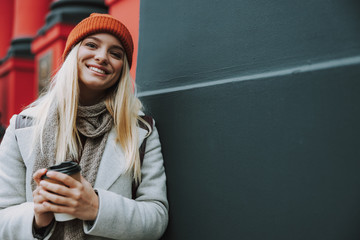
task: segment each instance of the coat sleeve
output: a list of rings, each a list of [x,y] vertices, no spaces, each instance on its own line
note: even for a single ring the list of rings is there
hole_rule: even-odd
[[[117,239],[159,239],[165,231],[168,221],[168,205],[166,187],[166,179],[159,136],[155,126],[147,140],[145,153],[141,171],[142,175],[142,180],[137,190],[135,200],[127,198],[112,192],[101,189],[96,189],[99,196],[99,210],[97,218],[92,226],[85,224],[85,234]]]
[[[7,129],[0,147],[0,239],[31,239],[32,233],[32,225],[34,213],[33,212],[33,202],[26,202],[25,178],[26,172],[26,168],[21,156],[15,135],[15,116],[10,119],[10,125]]]

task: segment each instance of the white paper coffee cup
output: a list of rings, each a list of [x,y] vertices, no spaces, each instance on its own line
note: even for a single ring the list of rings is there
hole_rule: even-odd
[[[61,172],[68,175],[72,177],[78,181],[80,181],[81,176],[80,173],[81,168],[80,167],[77,163],[72,161],[67,161],[69,162],[64,162],[58,165],[55,165],[48,168],[48,170]],[[75,217],[69,214],[63,213],[54,213],[55,219],[56,221],[61,222],[68,221],[74,219],[75,219]],[[49,178],[45,175],[41,178],[44,180],[55,183],[62,184],[62,183]]]

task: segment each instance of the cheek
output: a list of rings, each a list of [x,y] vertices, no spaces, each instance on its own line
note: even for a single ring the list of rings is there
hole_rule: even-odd
[[[116,73],[120,75],[122,71],[123,67],[123,61],[119,62],[117,62],[113,64],[114,71],[116,71]]]
[[[122,65],[122,64],[119,66],[114,67],[115,72],[114,77],[114,78],[119,79],[122,73],[123,68]]]
[[[78,71],[78,76],[79,80],[83,81],[81,80],[83,79],[81,79],[83,75],[83,69],[79,64],[77,69]]]
[[[120,79],[121,74],[118,74],[114,75],[112,80],[111,81],[111,86],[113,86],[117,84],[119,84],[117,83],[121,80]]]

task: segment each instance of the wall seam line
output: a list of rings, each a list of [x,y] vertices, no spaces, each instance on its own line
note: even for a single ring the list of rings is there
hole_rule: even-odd
[[[310,64],[293,67],[281,70],[263,72],[263,73],[247,75],[244,76],[228,78],[214,81],[210,81],[180,86],[160,89],[140,92],[135,94],[139,97],[143,97],[164,94],[173,92],[177,92],[195,89],[209,87],[219,85],[244,81],[263,79],[279,76],[284,76],[296,74],[316,71],[334,68],[355,65],[360,63],[360,56],[353,56],[355,57],[350,57]]]

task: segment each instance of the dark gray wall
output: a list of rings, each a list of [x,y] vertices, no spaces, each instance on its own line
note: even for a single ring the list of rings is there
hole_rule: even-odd
[[[359,107],[360,97],[360,2],[353,0],[312,0],[299,2],[280,0],[275,3],[263,0],[249,1],[186,0],[180,1],[155,0],[140,2],[140,33],[137,80],[142,98],[148,112],[155,117],[160,132],[168,179],[168,194],[170,202],[170,220],[168,229],[163,239],[287,239],[358,239],[360,235],[360,111]]]

